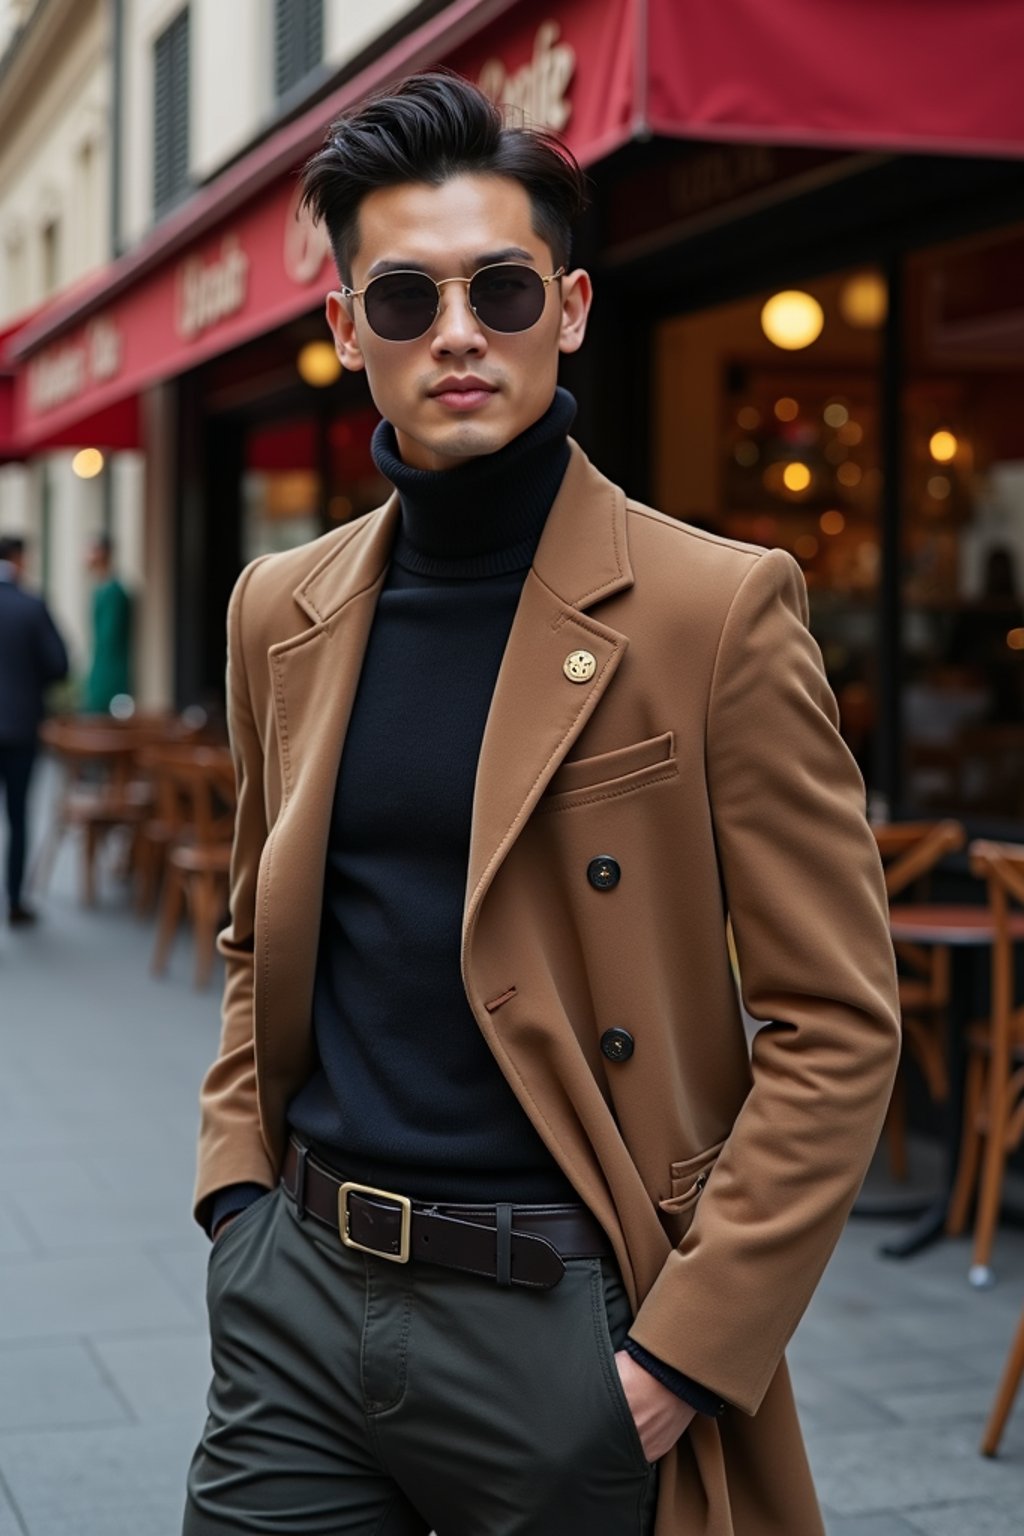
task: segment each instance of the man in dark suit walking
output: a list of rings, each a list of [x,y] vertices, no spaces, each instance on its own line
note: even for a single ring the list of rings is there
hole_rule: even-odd
[[[34,923],[36,914],[21,901],[26,845],[26,814],[29,783],[37,749],[38,727],[43,714],[44,689],[67,676],[68,658],[64,643],[43,600],[24,591],[20,586],[24,561],[24,540],[11,536],[0,537],[0,782],[4,787],[9,828],[6,872],[9,921],[12,927]]]

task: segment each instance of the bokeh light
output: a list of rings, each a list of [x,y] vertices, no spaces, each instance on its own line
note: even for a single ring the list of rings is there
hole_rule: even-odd
[[[73,457],[71,466],[74,474],[78,477],[84,479],[92,479],[100,474],[104,466],[104,456],[100,450],[91,447],[79,450]]]
[[[774,295],[766,302],[761,311],[761,323],[764,334],[774,345],[784,350],[802,350],[818,339],[824,327],[824,314],[821,304],[811,295],[800,290],[784,290]]]
[[[955,457],[959,446],[957,438],[951,431],[943,429],[933,433],[929,440],[929,452],[935,461],[941,463],[950,463]]]
[[[808,466],[798,461],[794,461],[786,464],[783,471],[783,483],[789,491],[797,493],[805,491],[811,483],[811,473]]]

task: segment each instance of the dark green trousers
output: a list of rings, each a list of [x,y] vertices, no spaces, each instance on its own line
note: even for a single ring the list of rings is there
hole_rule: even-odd
[[[612,1358],[631,1322],[628,1301],[615,1265],[598,1259],[569,1261],[564,1279],[550,1291],[529,1291],[420,1262],[399,1265],[346,1249],[337,1235],[310,1218],[300,1223],[292,1203],[277,1189],[248,1208],[217,1240],[210,1255],[208,1291],[213,1370],[206,1427],[189,1471],[184,1536],[272,1533],[288,1536],[540,1536],[647,1536],[653,1527],[657,1470],[647,1462]]]

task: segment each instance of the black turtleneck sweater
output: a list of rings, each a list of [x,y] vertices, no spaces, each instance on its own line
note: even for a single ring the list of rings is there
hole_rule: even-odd
[[[289,1107],[289,1124],[323,1159],[352,1179],[424,1198],[457,1201],[557,1201],[577,1198],[508,1086],[470,1011],[460,971],[461,932],[475,775],[486,715],[521,589],[570,454],[566,435],[576,410],[571,396],[559,390],[545,415],[500,452],[439,473],[412,469],[400,459],[391,424],[381,422],[373,441],[375,463],[401,493],[401,521],[368,642],[339,769],[327,853],[312,1016],[319,1064]]]

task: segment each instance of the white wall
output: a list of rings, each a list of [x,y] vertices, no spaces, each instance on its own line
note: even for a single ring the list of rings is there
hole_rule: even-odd
[[[175,556],[174,507],[170,488],[175,484],[174,456],[176,436],[175,389],[166,383],[147,392],[143,399],[144,432],[148,450],[146,475],[135,477],[134,488],[141,493],[142,529],[140,541],[131,558],[139,560],[138,568],[129,562],[129,544],[125,543],[125,573],[130,579],[137,568],[138,578],[132,581],[136,596],[134,678],[137,701],[145,709],[168,708],[173,702],[173,649]],[[126,486],[124,496],[132,494]],[[127,523],[127,508],[122,516]]]
[[[259,0],[216,0],[214,4],[194,1],[191,20],[192,36],[191,66],[193,90],[191,165],[196,179],[205,179],[247,144],[266,115],[272,91],[272,39],[267,19],[271,6]]]
[[[156,39],[183,8],[182,0],[125,0],[123,8],[121,135],[119,150],[119,172],[121,187],[120,235],[122,246],[128,247],[140,240],[153,223],[153,46]],[[190,151],[195,143],[195,90],[190,105]],[[195,29],[197,4],[192,0],[190,29]],[[195,43],[193,30],[190,64],[194,66]],[[237,82],[232,79],[231,90],[237,89]]]
[[[109,250],[110,116],[111,77],[107,28],[110,12],[105,0],[52,0],[37,8],[9,56],[0,85],[0,327],[103,266]],[[29,541],[28,585],[42,585],[45,485],[49,504],[49,577],[47,597],[69,645],[76,672],[83,667],[88,649],[89,590],[82,566],[85,545],[102,520],[101,488],[75,478],[70,469],[71,453],[65,452],[0,470],[0,531],[20,531]],[[43,230],[50,220],[58,225],[55,271],[45,274]],[[8,4],[0,17],[0,40],[10,22],[33,7]]]
[[[108,246],[109,208],[109,109],[110,75],[103,0],[90,0],[70,7],[64,0],[65,18],[56,38],[23,40],[0,87],[0,326],[50,295],[43,262],[43,230],[51,219],[57,222],[59,233],[55,291],[76,281],[104,262]]]
[[[415,9],[415,0],[372,0],[372,3],[356,4],[349,0],[324,0],[324,59],[331,64],[339,67],[407,13]]]
[[[273,85],[273,0],[190,0],[190,172],[195,183],[208,179],[273,124],[278,112]],[[125,0],[122,178],[122,238],[128,245],[140,239],[153,223],[152,170],[153,42],[183,7],[183,0]],[[359,5],[350,0],[324,0],[324,63],[336,70],[416,6],[416,0],[371,0]]]
[[[37,3],[37,0],[0,0],[0,59],[14,40],[14,35],[25,22]]]

